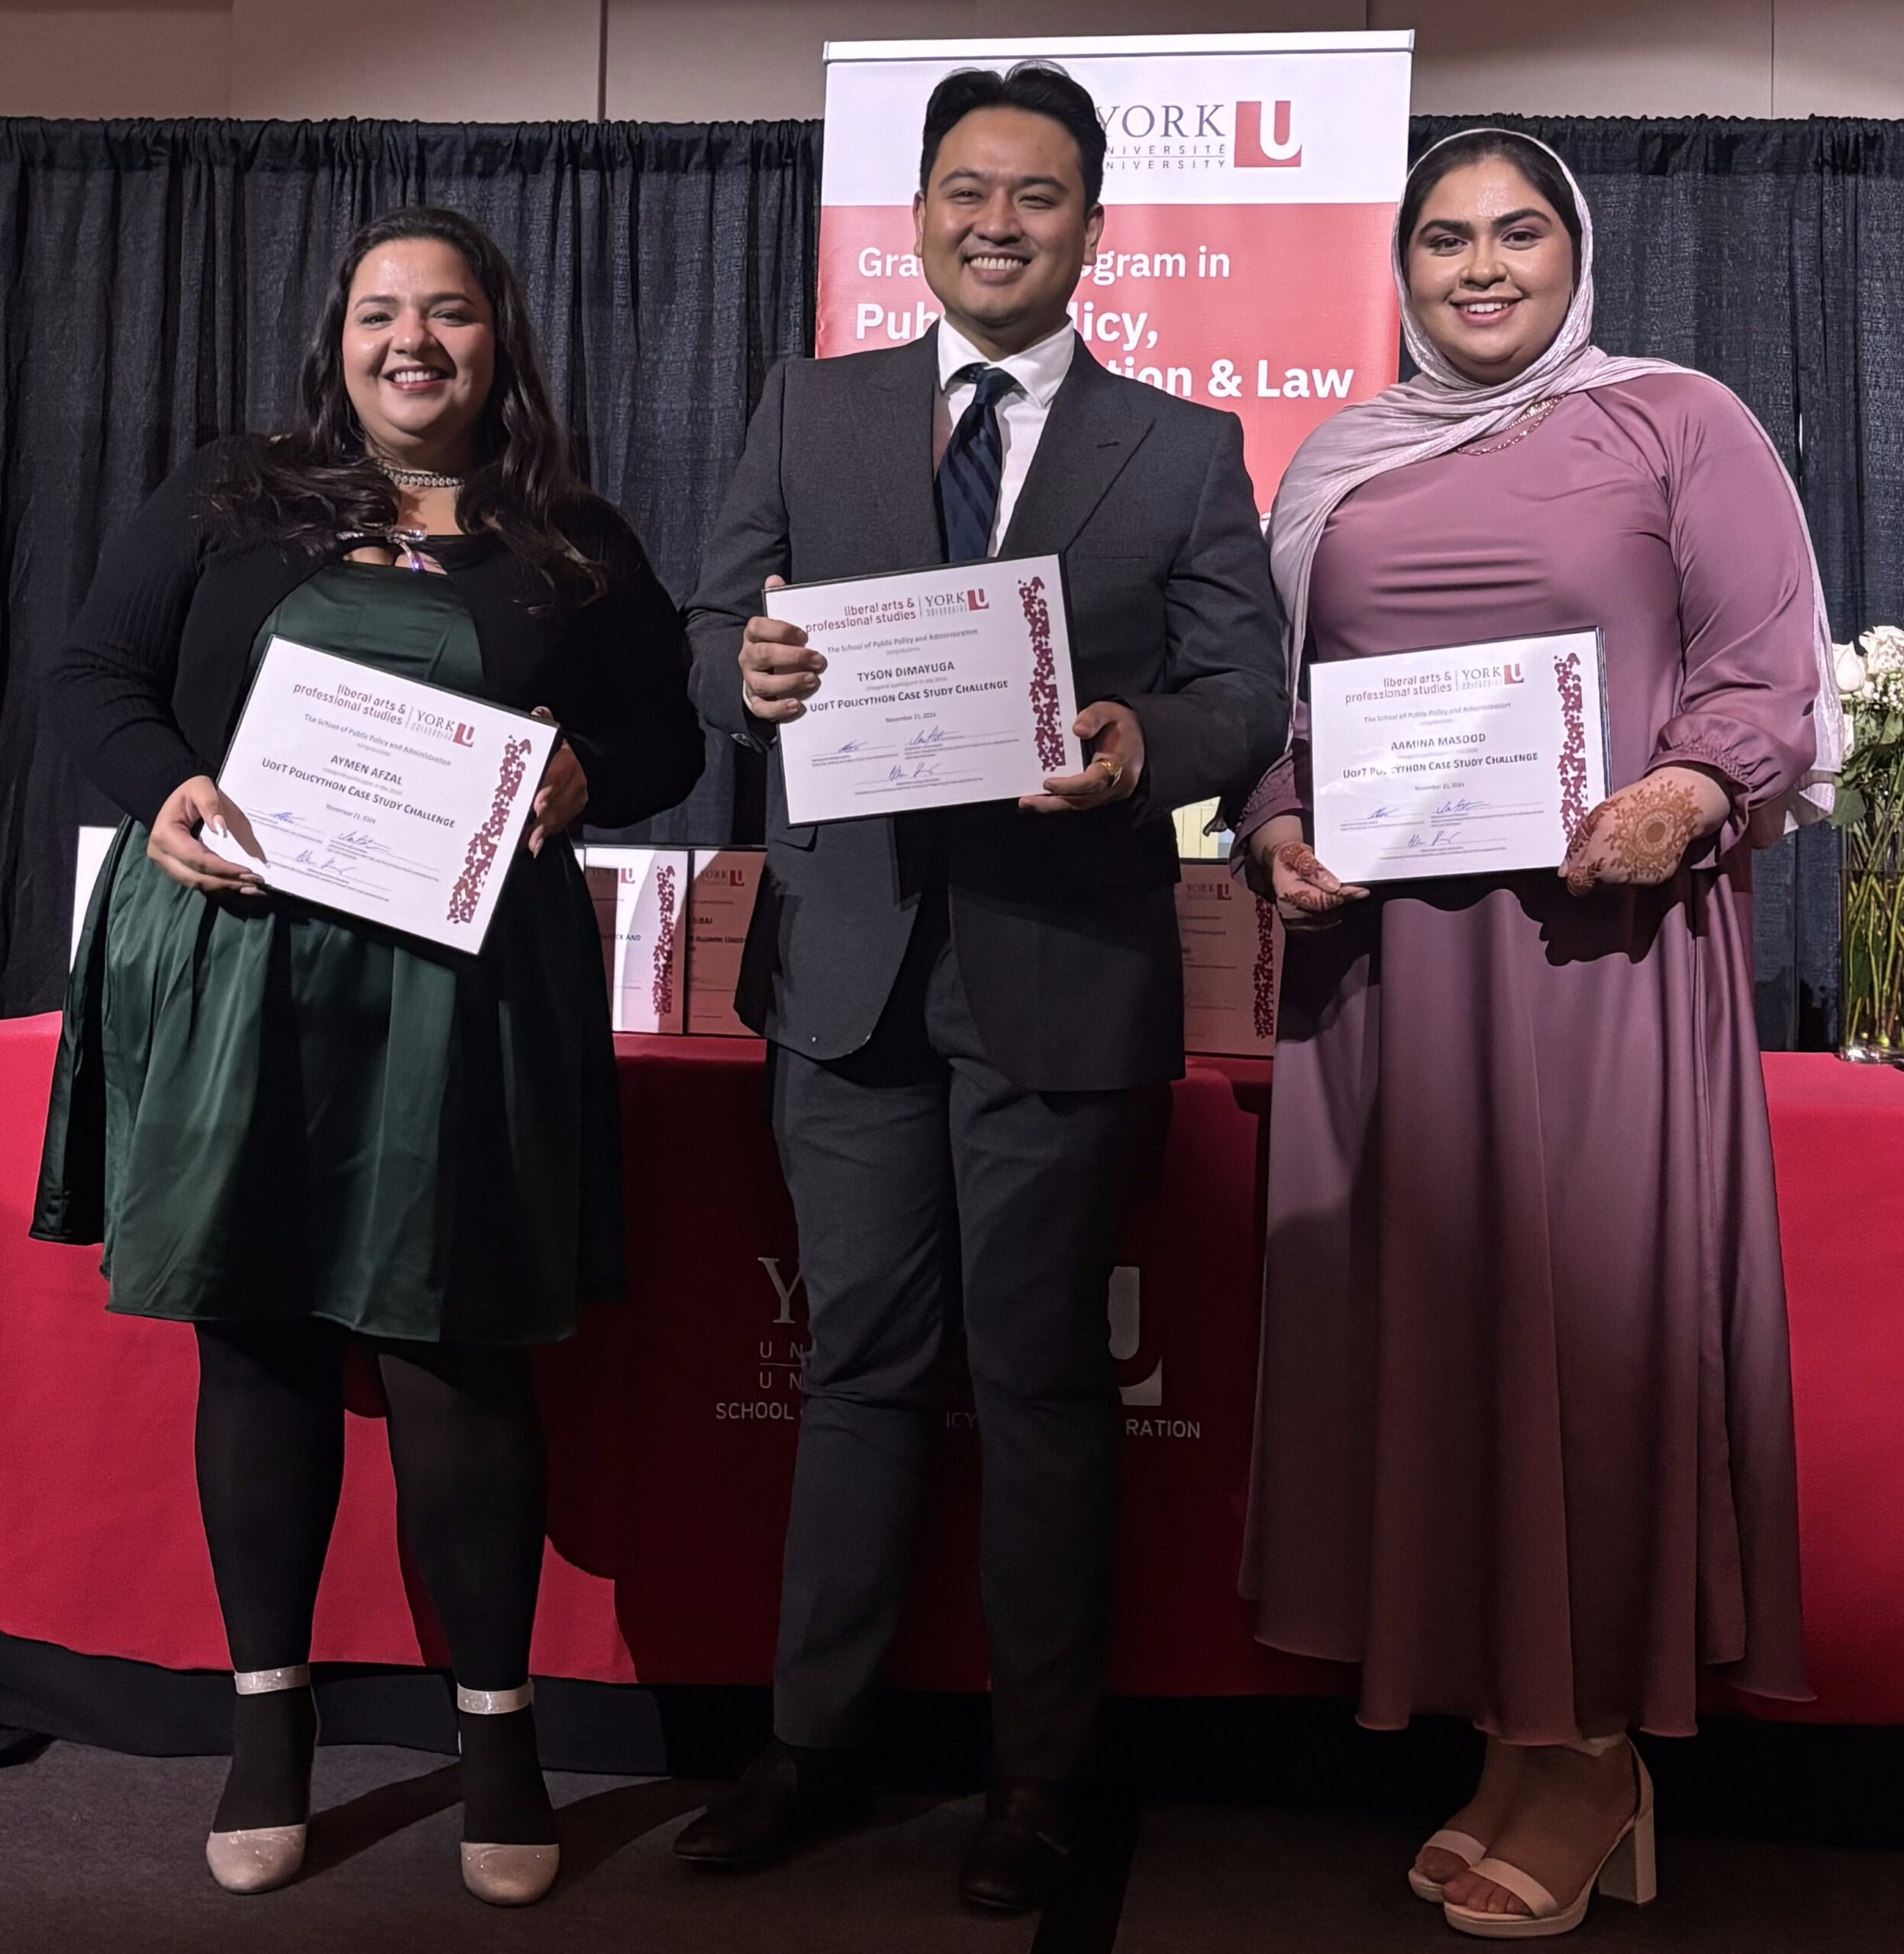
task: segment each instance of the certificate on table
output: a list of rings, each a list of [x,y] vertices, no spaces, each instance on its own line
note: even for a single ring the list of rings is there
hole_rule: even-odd
[[[1605,796],[1608,764],[1600,632],[1590,630],[1404,654],[1312,664],[1309,671],[1315,848],[1322,862],[1344,881],[1356,882],[1557,868],[1582,818]]]
[[[596,913],[611,1008],[612,1029],[617,1032],[677,1033],[683,1030],[686,989],[684,919],[691,873],[691,853],[688,850],[591,844],[582,853],[584,871]]]
[[[1019,797],[1040,792],[1046,776],[1083,772],[1082,746],[1071,730],[1076,709],[1059,558],[1052,556],[970,563],[907,573],[776,588],[764,594],[767,614],[799,625],[829,663],[803,714],[779,729],[789,821],[805,824]]]
[[[1228,863],[1197,859],[1183,861],[1175,897],[1182,956],[1185,1049],[1189,1053],[1262,1057],[1273,1056],[1280,933],[1273,905],[1258,897],[1231,873]]]
[[[749,1037],[757,1035],[737,1016],[734,1004],[741,965],[764,862],[763,853],[756,848],[695,849],[687,918],[689,952],[686,1029],[690,1034]]]
[[[474,953],[481,945],[559,730],[548,722],[279,637],[273,637],[256,675],[217,785],[249,819],[263,856],[248,856],[233,837],[201,837],[215,853],[253,868],[269,888],[452,947]]]

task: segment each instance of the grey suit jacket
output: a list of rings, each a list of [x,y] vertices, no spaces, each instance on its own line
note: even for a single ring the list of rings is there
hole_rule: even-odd
[[[746,712],[736,659],[746,621],[760,612],[767,575],[802,582],[915,569],[945,560],[932,481],[936,331],[904,347],[820,361],[791,360],[772,372],[689,609],[692,697],[707,723],[770,753],[768,856],[736,1004],[745,1021],[774,1040],[818,1059],[838,1059],[866,1043],[891,991],[928,874],[944,874],[960,969],[989,1057],[1019,1085],[1036,1091],[1109,1089],[1175,1077],[1182,1069],[1180,964],[1173,906],[1177,856],[1170,812],[1183,804],[1249,788],[1283,748],[1288,708],[1276,606],[1236,418],[1107,372],[1081,344],[1052,405],[1000,555],[1062,554],[1078,702],[1114,698],[1134,709],[1145,736],[1144,779],[1131,799],[1090,814],[1027,815],[1008,803],[815,826],[789,827],[772,727]]]

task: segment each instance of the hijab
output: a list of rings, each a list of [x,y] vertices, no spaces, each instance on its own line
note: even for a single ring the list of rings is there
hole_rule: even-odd
[[[1313,563],[1330,514],[1357,487],[1389,471],[1440,456],[1509,428],[1538,402],[1652,374],[1692,372],[1667,360],[1610,356],[1591,343],[1594,306],[1593,217],[1586,201],[1564,161],[1546,145],[1515,131],[1466,130],[1443,142],[1487,133],[1532,144],[1554,159],[1573,196],[1580,227],[1576,282],[1569,308],[1554,342],[1524,372],[1496,386],[1475,383],[1456,370],[1423,330],[1412,301],[1399,219],[1391,256],[1405,343],[1419,373],[1367,401],[1344,409],[1317,428],[1299,447],[1279,485],[1270,518],[1272,572],[1287,621],[1291,698],[1294,698],[1307,628],[1309,594]],[[1832,808],[1832,779],[1844,763],[1844,724],[1835,677],[1828,613],[1802,502],[1768,434],[1744,409],[1780,466],[1807,550],[1812,582],[1813,636],[1819,684],[1813,717],[1816,749],[1814,766],[1799,787],[1767,814],[1778,825],[1755,821],[1756,839],[1823,818]],[[1416,169],[1443,144],[1437,143],[1415,164]]]

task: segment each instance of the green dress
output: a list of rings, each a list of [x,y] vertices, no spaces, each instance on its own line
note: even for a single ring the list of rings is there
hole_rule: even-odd
[[[586,884],[566,843],[516,854],[482,952],[472,957],[282,898],[210,897],[182,887],[147,859],[144,826],[123,823],[95,889],[70,988],[34,1233],[47,1239],[103,1241],[114,1311],[195,1322],[260,1324],[317,1317],[380,1337],[525,1345],[571,1334],[581,1304],[619,1299],[623,1270],[619,1108],[602,957]],[[447,576],[342,563],[324,568],[285,600],[257,634],[253,669],[273,633],[476,697],[486,689],[474,625]]]

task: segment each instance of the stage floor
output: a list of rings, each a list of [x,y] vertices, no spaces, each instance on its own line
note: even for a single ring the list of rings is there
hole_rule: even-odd
[[[1434,1913],[1409,1895],[1401,1872],[1431,1817],[1302,1804],[1128,1803],[1113,1808],[1078,1890],[1041,1920],[993,1921],[961,1910],[953,1882],[980,1802],[973,1794],[884,1797],[873,1826],[762,1875],[708,1878],[674,1862],[669,1842],[706,1794],[702,1782],[561,1775],[551,1780],[564,1833],[565,1874],[547,1903],[522,1914],[495,1913],[466,1897],[457,1878],[454,1769],[426,1753],[373,1747],[328,1748],[319,1754],[310,1871],[279,1894],[238,1900],[215,1889],[202,1864],[202,1836],[224,1773],[219,1758],[138,1759],[62,1743],[32,1764],[0,1772],[0,1930],[65,1954],[318,1954],[541,1949],[571,1954],[724,1954],[758,1945],[786,1954],[1377,1954],[1454,1946]],[[1596,1901],[1583,1940],[1667,1954],[1777,1954],[1796,1946],[1838,1954],[1891,1949],[1904,1908],[1904,1850],[1718,1834],[1661,1804],[1660,1900],[1644,1914]],[[1830,1745],[1833,1732],[1793,1732],[1806,1743]]]

